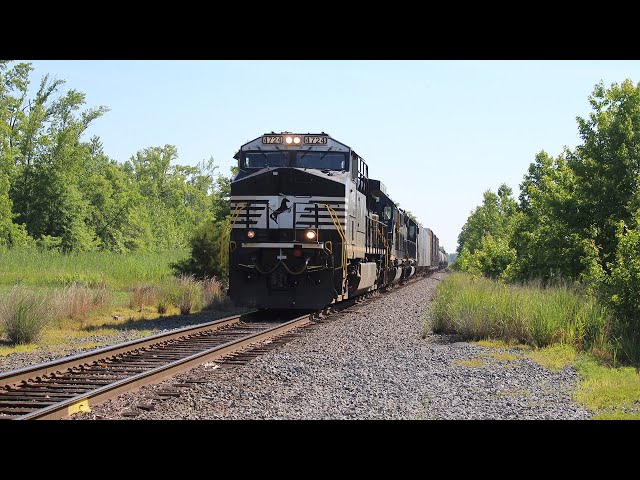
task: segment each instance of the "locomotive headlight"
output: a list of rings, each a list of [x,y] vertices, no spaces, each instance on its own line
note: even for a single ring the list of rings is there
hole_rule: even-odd
[[[247,233],[247,237],[250,239],[254,238],[255,236],[255,231],[253,230],[249,230]]]
[[[310,240],[315,240],[317,236],[316,232],[313,230],[306,230],[304,235],[305,239]]]
[[[299,145],[301,142],[301,138],[298,136],[286,136],[284,140],[286,145],[293,145],[291,144]]]

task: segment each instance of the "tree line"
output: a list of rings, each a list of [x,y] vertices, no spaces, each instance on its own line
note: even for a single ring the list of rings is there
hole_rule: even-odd
[[[619,84],[613,83],[608,88],[601,82],[596,85],[588,99],[592,109],[587,118],[576,117],[581,143],[573,149],[566,148],[555,158],[543,150],[536,154],[521,183],[519,197],[515,200],[512,190],[503,183],[495,194],[490,190],[484,192],[483,201],[469,216],[459,235],[456,268],[509,282],[539,281],[544,285],[561,282],[571,282],[583,286],[587,293],[596,296],[615,313],[612,334],[624,340],[628,352],[640,343],[640,86],[628,79]]]
[[[73,89],[63,91],[64,81],[43,76],[34,95],[29,93],[33,68],[32,64],[0,61],[0,247],[54,249],[67,253],[82,251],[110,251],[122,253],[138,251],[154,251],[189,246],[195,232],[204,225],[223,221],[228,215],[229,177],[219,174],[213,159],[203,160],[194,166],[177,164],[178,152],[174,145],[152,146],[139,151],[123,162],[108,157],[98,136],[85,140],[83,136],[89,126],[108,111],[108,107],[86,108],[85,94]]]

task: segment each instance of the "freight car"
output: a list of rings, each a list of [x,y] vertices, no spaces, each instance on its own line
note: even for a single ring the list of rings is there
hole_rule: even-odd
[[[409,216],[393,202],[381,181],[370,178],[367,164],[353,149],[323,132],[319,134],[299,134],[270,132],[242,145],[234,157],[238,162],[238,172],[231,184],[231,224],[229,264],[229,295],[236,305],[272,309],[318,309],[339,301],[400,282],[414,275],[432,272],[446,267],[448,258],[435,233]]]

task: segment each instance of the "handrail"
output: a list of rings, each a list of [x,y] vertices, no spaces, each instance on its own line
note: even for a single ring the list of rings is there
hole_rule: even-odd
[[[341,263],[342,263],[340,267],[334,268],[337,270],[342,268],[343,274],[343,292],[345,291],[347,275],[347,264],[346,241],[346,236],[340,222],[337,214],[334,209],[327,204],[319,204],[326,208],[341,238],[342,242]]]
[[[236,220],[239,216],[240,211],[248,206],[247,202],[243,203],[237,203],[234,211],[231,215],[230,220],[230,226],[231,230],[234,226]]]
[[[240,211],[248,206],[247,202],[243,203],[237,203],[234,212],[231,214],[229,222],[229,227],[223,230],[223,237],[220,244],[219,253],[220,265],[225,265],[224,253],[224,249],[223,247],[226,242],[229,241],[229,252],[231,253],[235,250],[235,246],[232,249],[232,243],[235,245],[236,242],[230,241],[231,237],[231,233],[234,227],[236,219],[238,218]]]
[[[384,245],[385,247],[385,259],[384,280],[384,284],[388,283],[387,274],[389,266],[389,249],[387,240],[381,227],[379,222],[377,226]]]

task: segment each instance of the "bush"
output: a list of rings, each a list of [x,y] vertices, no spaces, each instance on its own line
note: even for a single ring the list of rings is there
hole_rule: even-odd
[[[111,305],[112,299],[112,295],[107,285],[103,282],[96,287],[93,291],[93,298],[92,302],[95,307],[106,307]]]
[[[192,275],[198,279],[215,278],[224,281],[228,278],[229,240],[230,225],[228,220],[219,222],[215,222],[208,220],[198,227],[190,241],[191,253],[191,257],[187,259],[174,263],[170,266],[179,274],[184,275]]]
[[[58,312],[62,316],[72,318],[82,318],[87,316],[92,309],[105,307],[111,305],[111,293],[105,283],[94,289],[78,284],[73,284],[58,292],[55,296]]]
[[[66,307],[66,316],[73,318],[78,318],[85,317],[93,304],[93,293],[90,288],[76,284],[73,284],[62,291],[61,300]]]
[[[139,283],[131,288],[130,294],[129,307],[133,309],[137,308],[140,312],[142,309],[145,305],[152,305],[156,304],[158,293],[157,289],[154,285],[143,283]]]
[[[203,307],[204,299],[202,284],[197,281],[193,275],[181,275],[178,281],[179,287],[179,292],[176,301],[176,306],[180,309],[181,314],[185,315]]]
[[[27,290],[21,287],[14,287],[0,302],[0,322],[9,341],[14,344],[24,344],[37,341],[45,327],[57,316],[57,310],[51,297]]]
[[[615,262],[611,267],[611,273],[601,289],[602,295],[616,313],[616,319],[613,325],[613,333],[618,347],[623,358],[637,365],[640,364],[640,229],[627,229],[621,221],[618,227],[617,236],[618,242]]]
[[[204,304],[203,309],[208,310],[216,308],[222,304],[224,296],[223,291],[222,284],[215,278],[205,278],[201,283],[203,292],[204,300]]]
[[[169,302],[165,299],[163,298],[158,301],[157,306],[157,312],[162,315],[166,314],[168,310],[169,306]]]
[[[509,277],[509,272],[516,259],[516,253],[514,249],[508,246],[508,242],[505,238],[495,237],[488,235],[483,236],[479,247],[472,253],[464,246],[454,265],[454,269],[472,274],[481,274],[494,279]]]
[[[176,305],[180,296],[180,290],[179,280],[173,277],[158,284],[157,289],[157,296],[156,307],[159,314],[165,314],[168,312],[170,305]]]

